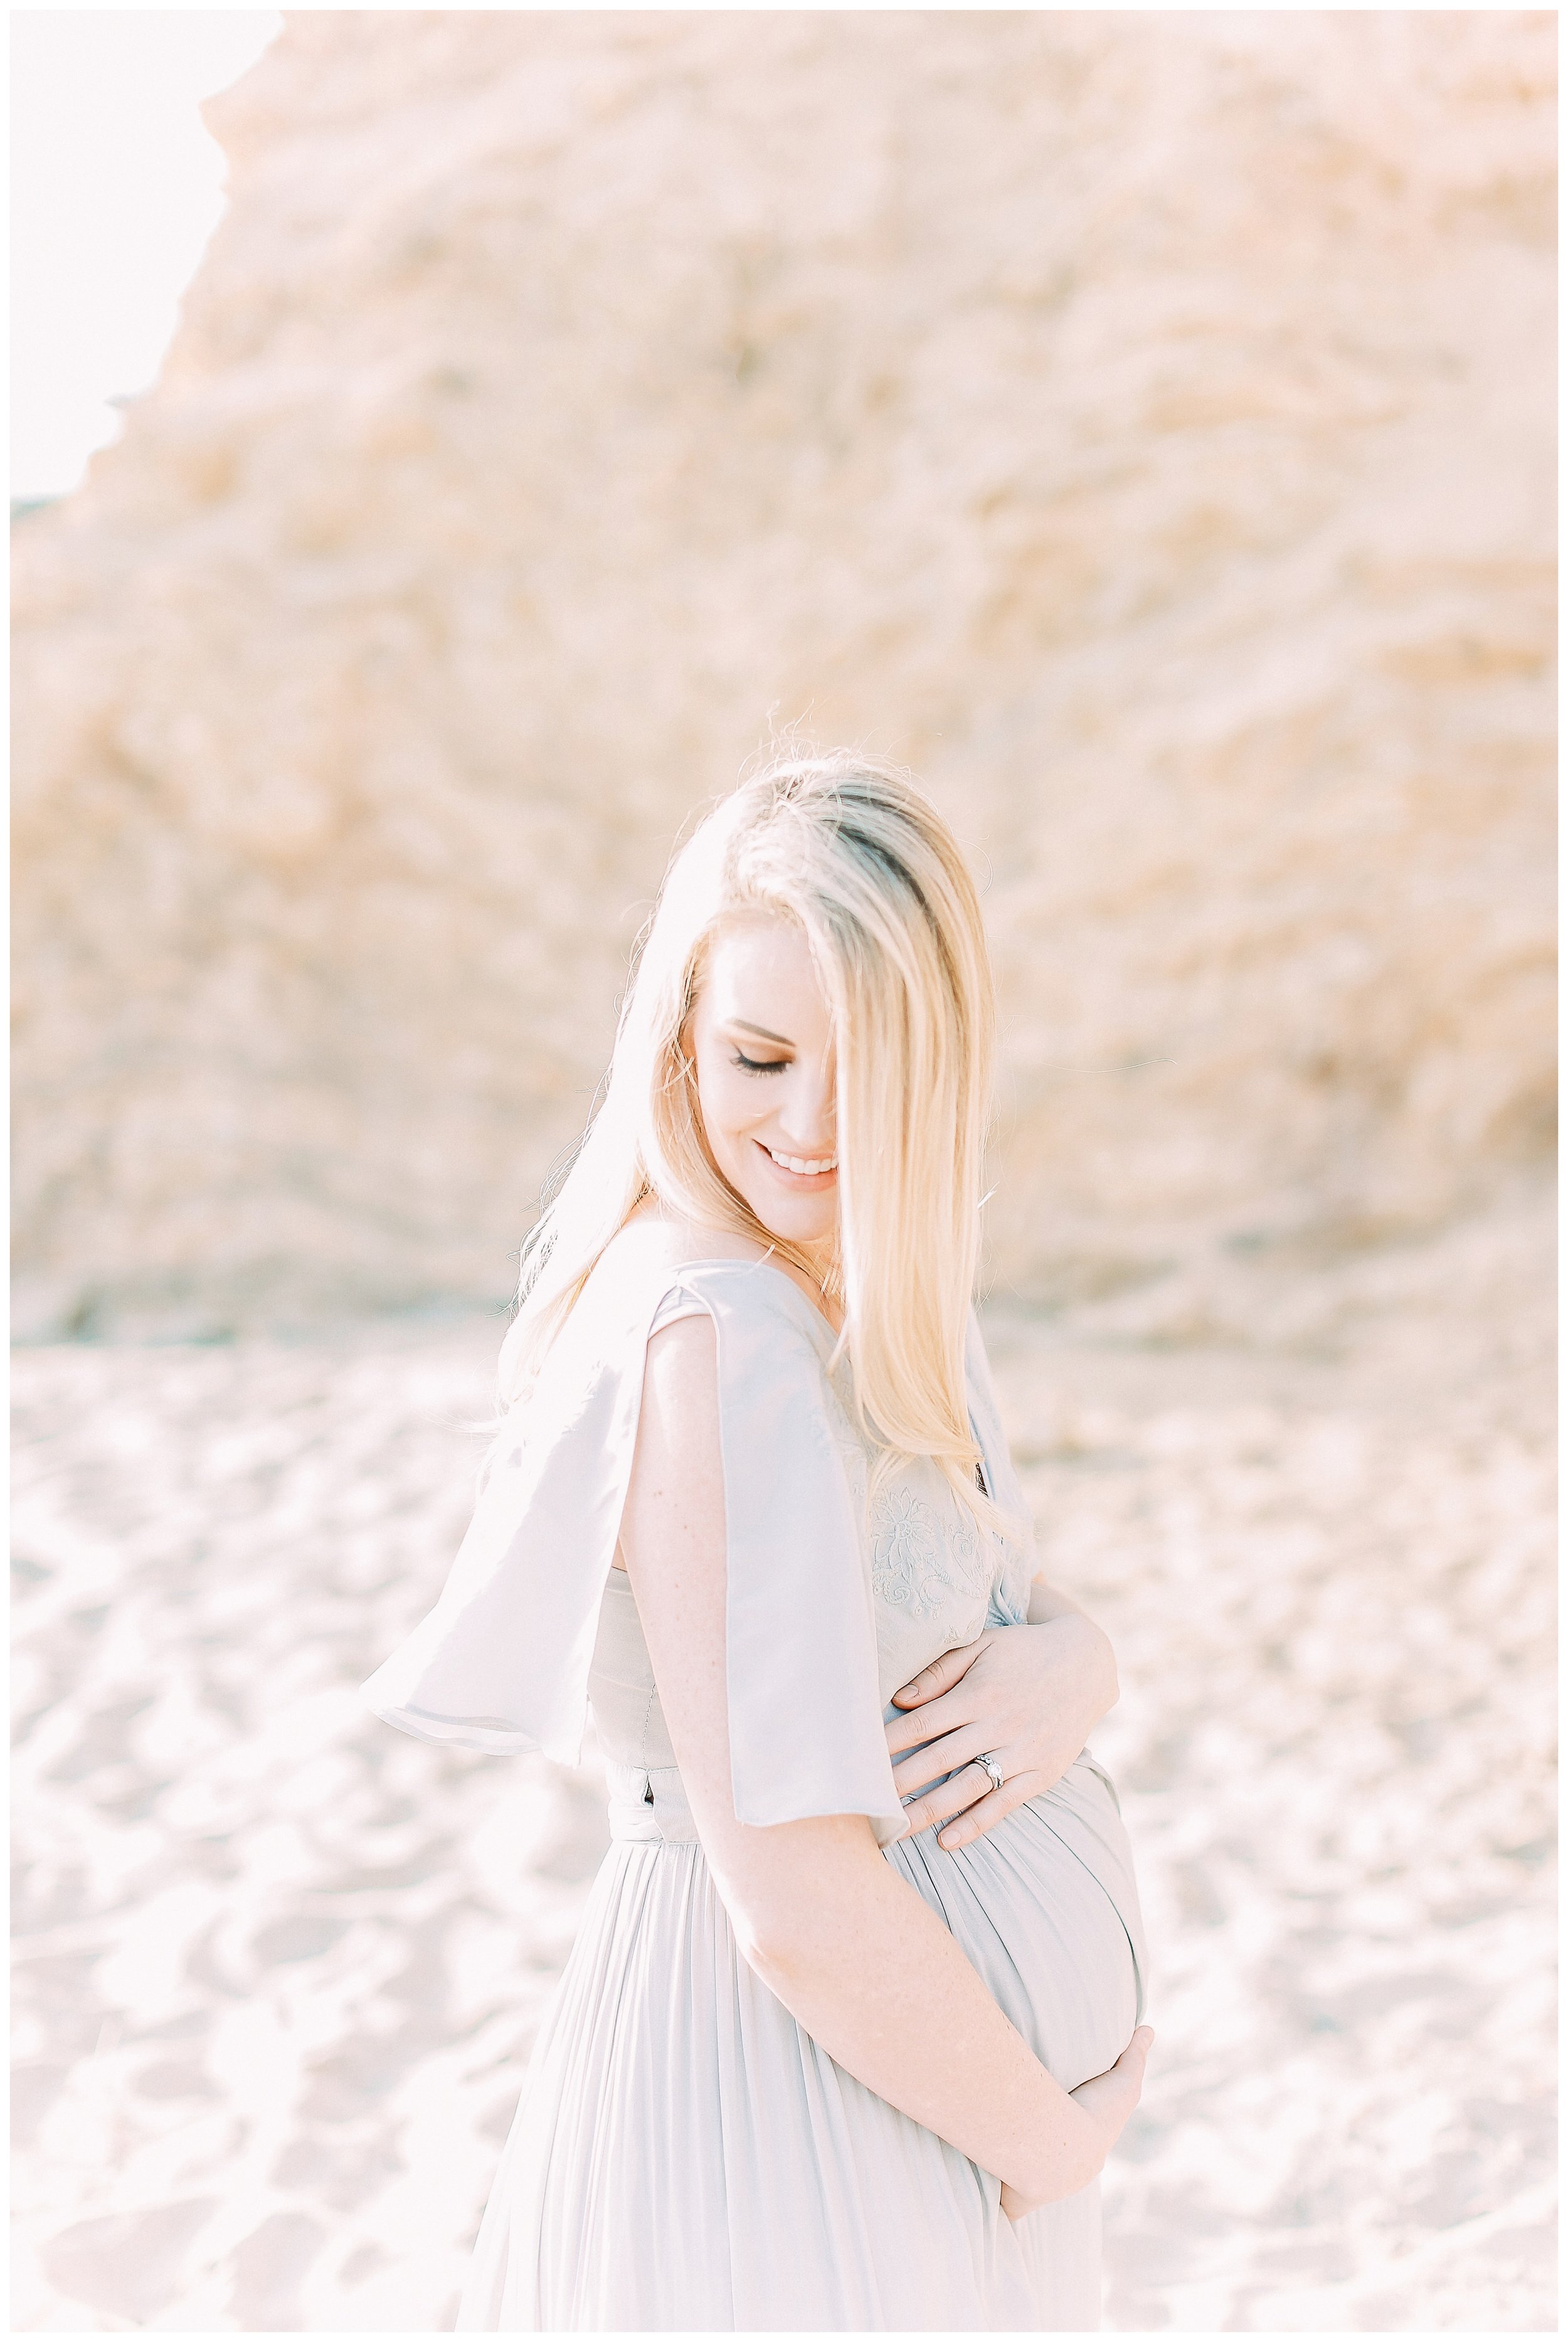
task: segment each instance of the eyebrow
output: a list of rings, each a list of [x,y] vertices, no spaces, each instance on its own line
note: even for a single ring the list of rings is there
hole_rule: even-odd
[[[784,1047],[793,1047],[794,1044],[786,1037],[744,1019],[728,1020],[733,1028],[747,1031]]]

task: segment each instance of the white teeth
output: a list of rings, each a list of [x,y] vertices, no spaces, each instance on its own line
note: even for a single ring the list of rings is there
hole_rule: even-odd
[[[769,1147],[766,1150],[775,1164],[798,1176],[817,1176],[836,1168],[837,1160],[836,1155],[823,1158],[802,1158],[784,1156]]]

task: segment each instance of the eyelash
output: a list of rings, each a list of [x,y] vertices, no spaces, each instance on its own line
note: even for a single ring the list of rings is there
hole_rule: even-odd
[[[773,1061],[758,1061],[748,1058],[744,1053],[737,1050],[734,1061],[736,1066],[750,1074],[763,1075],[778,1073],[786,1069],[791,1061],[783,1059]]]

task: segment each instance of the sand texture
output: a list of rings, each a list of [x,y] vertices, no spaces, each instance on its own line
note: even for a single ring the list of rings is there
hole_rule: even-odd
[[[1121,1781],[1156,1950],[1152,2083],[1108,2177],[1109,2325],[1121,2329],[1522,2331],[1551,2327],[1551,1435],[1546,1350],[1548,1219],[1539,1207],[1445,1245],[1335,1269],[1298,1297],[1295,1340],[1204,1350],[1126,1346],[1000,1307],[988,1321],[1004,1410],[1054,1571],[1114,1632],[1124,1697],[1094,1742]],[[17,1358],[18,1736],[17,2330],[434,2330],[445,2325],[535,2025],[606,1836],[594,1774],[431,1750],[368,1719],[354,1687],[434,1594],[463,1525],[496,1329],[474,1322],[284,1346],[36,1347]]]
[[[1006,1176],[992,1217],[994,1269],[1041,1302],[1082,1298],[1224,1250],[1433,1228],[1540,1156],[1551,1141],[1555,25],[1551,13],[328,11],[294,13],[275,49],[208,112],[231,161],[233,203],[192,289],[165,371],[80,492],[15,530],[16,1259],[31,1333],[285,1329],[346,1309],[502,1296],[544,1174],[577,1135],[604,1067],[627,955],[678,831],[781,720],[886,750],[923,774],[981,867],[1002,992]]]

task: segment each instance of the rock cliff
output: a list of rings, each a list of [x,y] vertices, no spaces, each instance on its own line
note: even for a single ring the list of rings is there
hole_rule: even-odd
[[[1553,25],[1546,14],[1300,15],[368,13],[304,14],[209,117],[231,157],[232,205],[191,292],[165,375],[75,496],[16,528],[16,1249],[25,1328],[154,1323],[188,1330],[504,1293],[543,1177],[580,1128],[605,1061],[624,959],[677,832],[781,721],[908,760],[954,818],[984,875],[1006,1036],[993,1272],[1025,1297],[1136,1295],[1173,1264],[1304,1256],[1440,1225],[1530,1178],[1550,1140]]]

